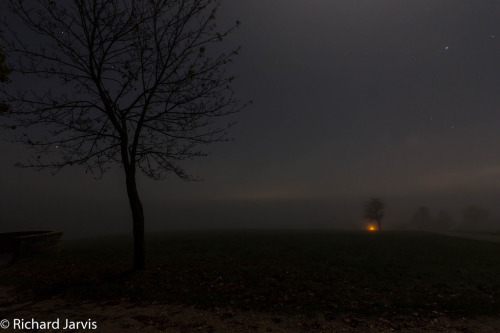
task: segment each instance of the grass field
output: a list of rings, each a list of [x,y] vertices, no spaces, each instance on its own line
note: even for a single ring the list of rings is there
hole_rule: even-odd
[[[131,265],[131,242],[129,237],[112,237],[65,241],[63,252],[57,261],[44,260],[28,261],[5,267],[0,272],[0,283],[17,287],[22,298],[41,298],[56,296],[71,299],[113,302],[163,302],[182,305],[193,305],[199,308],[230,307],[238,309],[289,314],[296,313],[334,315],[338,313],[349,313],[360,316],[415,315],[430,316],[434,315],[459,316],[491,315],[500,313],[500,244],[448,237],[436,234],[412,232],[385,232],[379,233],[336,231],[222,231],[218,232],[176,232],[147,235],[148,269],[144,272],[134,273],[127,271]]]

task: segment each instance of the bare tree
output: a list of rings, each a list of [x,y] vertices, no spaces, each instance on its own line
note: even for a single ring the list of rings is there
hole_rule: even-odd
[[[6,60],[6,56],[4,52],[4,46],[0,44],[0,82],[4,83],[8,82],[8,75],[9,75],[11,71],[10,67],[8,67]],[[0,39],[1,41],[1,36],[2,30],[0,30]]]
[[[227,129],[232,124],[219,120],[223,116],[238,112],[244,106],[234,98],[231,86],[234,77],[224,71],[238,50],[222,54],[216,46],[230,33],[239,26],[239,22],[221,32],[215,25],[215,13],[221,2],[208,0],[80,0],[68,1],[44,0],[33,2],[5,0],[14,15],[38,38],[38,43],[28,43],[9,23],[7,50],[16,60],[12,67],[14,73],[37,76],[45,83],[32,89],[7,93],[7,99],[12,108],[3,112],[12,128],[27,128],[43,126],[44,132],[31,131],[15,137],[13,141],[25,143],[36,150],[29,162],[20,166],[42,169],[51,168],[55,172],[68,165],[81,165],[98,177],[115,162],[122,166],[125,173],[126,187],[133,219],[134,251],[134,269],[145,268],[144,213],[136,184],[137,170],[154,179],[162,179],[172,173],[185,180],[192,179],[177,162],[205,154],[199,145],[227,140]]]
[[[9,82],[9,75],[11,71],[10,67],[8,66],[7,65],[7,57],[6,57],[4,52],[3,51],[4,47],[1,43],[0,46],[0,84],[3,84]],[[9,105],[7,104],[2,100],[0,100],[0,113],[5,112],[9,109]],[[1,40],[2,34],[3,30],[0,30],[0,42]]]
[[[364,211],[364,217],[370,220],[376,221],[378,225],[378,230],[381,231],[382,229],[381,227],[382,219],[384,215],[385,204],[383,202],[380,198],[372,198],[365,204]]]
[[[6,56],[4,52],[4,48],[3,44],[0,44],[0,83],[8,83],[9,81],[9,74],[11,73],[11,69],[7,64]],[[9,105],[0,100],[0,113],[8,111]],[[2,34],[3,32],[4,31],[0,30],[0,43],[2,39]]]

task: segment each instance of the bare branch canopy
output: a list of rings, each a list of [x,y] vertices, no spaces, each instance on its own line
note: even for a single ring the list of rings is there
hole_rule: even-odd
[[[136,184],[136,169],[155,179],[161,179],[172,173],[183,179],[192,179],[178,161],[207,154],[200,147],[207,144],[228,140],[227,130],[233,122],[221,119],[239,111],[244,107],[234,96],[232,88],[234,77],[226,72],[227,66],[238,52],[238,48],[223,53],[223,39],[240,26],[239,21],[220,31],[214,19],[221,1],[201,0],[91,0],[58,1],[52,0],[30,1],[4,0],[18,26],[23,26],[26,31],[19,32],[10,22],[5,22],[6,45],[5,51],[9,58],[13,76],[33,77],[33,84],[27,87],[11,84],[4,91],[4,99],[9,108],[0,108],[5,127],[23,131],[12,141],[25,143],[36,151],[29,163],[19,165],[41,169],[50,168],[56,171],[68,165],[81,165],[98,177],[114,163],[121,165],[125,171],[127,190],[134,223],[134,268],[144,268],[144,216]]]
[[[217,54],[217,44],[238,26],[239,22],[225,31],[217,31],[215,23],[215,14],[219,3],[208,0],[180,1],[137,1],[111,0],[66,2],[45,0],[38,2],[9,1],[10,7],[32,32],[39,36],[40,44],[27,43],[13,30],[6,49],[10,58],[16,60],[12,65],[14,72],[36,76],[49,83],[44,88],[39,87],[8,93],[7,102],[13,107],[2,115],[16,120],[16,126],[30,127],[45,124],[48,134],[33,138],[25,134],[17,139],[35,148],[37,152],[56,153],[60,158],[38,154],[27,166],[59,169],[67,165],[80,164],[93,172],[103,173],[109,161],[138,167],[148,176],[159,180],[172,171],[182,178],[189,178],[176,161],[204,154],[199,145],[225,140],[229,124],[223,124],[217,118],[239,111],[242,107],[234,98],[231,86],[234,77],[225,72],[224,66],[230,62],[238,50]]]

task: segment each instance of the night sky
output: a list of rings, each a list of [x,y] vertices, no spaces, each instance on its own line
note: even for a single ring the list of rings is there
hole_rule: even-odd
[[[253,100],[253,104],[233,118],[239,122],[230,132],[235,141],[206,147],[213,154],[183,164],[189,173],[201,177],[204,181],[187,183],[173,177],[164,181],[154,181],[141,176],[139,180],[148,231],[185,228],[360,228],[363,224],[363,203],[372,196],[380,196],[387,203],[386,224],[388,228],[404,228],[419,205],[427,205],[433,213],[446,209],[459,223],[461,210],[471,204],[490,209],[492,219],[500,219],[500,111],[500,1],[426,0],[401,1],[365,0],[258,0],[225,1],[219,13],[221,27],[240,19],[242,25],[222,46],[229,49],[241,45],[243,49],[229,69],[238,77],[234,87],[241,101]],[[36,229],[62,229],[70,236],[130,232],[132,223],[126,195],[123,171],[117,166],[100,180],[95,180],[78,167],[65,169],[54,177],[50,173],[14,168],[13,163],[27,159],[29,152],[25,146],[2,143],[0,169],[1,231]],[[2,137],[8,138],[10,133],[3,129]],[[14,86],[21,78],[12,76]]]

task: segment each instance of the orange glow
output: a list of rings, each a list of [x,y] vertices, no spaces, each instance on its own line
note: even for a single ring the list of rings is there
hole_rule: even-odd
[[[376,231],[376,227],[373,225],[369,225],[368,228],[369,231]]]

